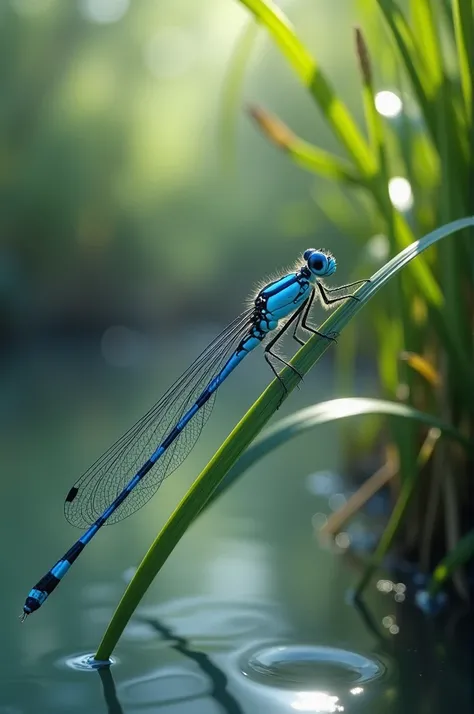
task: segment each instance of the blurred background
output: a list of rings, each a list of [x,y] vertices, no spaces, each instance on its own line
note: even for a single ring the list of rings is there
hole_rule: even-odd
[[[338,254],[342,283],[350,270],[351,248],[319,211],[313,193],[328,190],[300,171],[261,137],[244,111],[246,103],[268,104],[306,138],[334,150],[336,145],[311,102],[266,36],[259,35],[248,68],[236,126],[234,160],[229,164],[222,147],[222,91],[229,59],[237,38],[250,18],[237,2],[217,0],[132,3],[128,0],[11,0],[0,8],[2,102],[0,119],[1,183],[0,331],[6,348],[47,338],[101,338],[110,326],[176,332],[200,322],[229,321],[259,281],[299,257],[306,247],[326,246]],[[310,47],[317,47],[319,59],[349,105],[360,118],[361,108],[358,73],[353,50],[354,1],[320,2],[316,9],[303,2],[286,2]]]

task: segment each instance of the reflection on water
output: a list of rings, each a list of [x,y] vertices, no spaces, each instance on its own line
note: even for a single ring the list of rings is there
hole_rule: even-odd
[[[337,703],[339,701],[339,697],[330,695],[323,692],[303,692],[296,694],[295,698],[291,703],[291,708],[292,708],[298,711],[311,712],[337,712],[344,711],[344,707]]]
[[[283,636],[288,630],[284,610],[275,602],[268,600],[260,601],[247,598],[226,600],[211,596],[193,596],[186,598],[177,598],[169,602],[153,607],[140,608],[139,622],[151,624],[158,631],[156,623],[161,622],[172,628],[175,636],[181,636],[217,651],[223,652],[236,649],[251,640],[264,638],[277,634]]]
[[[140,707],[147,705],[153,705],[160,706],[166,703],[175,703],[193,700],[209,694],[210,682],[204,675],[186,671],[181,667],[161,667],[160,669],[135,678],[121,684],[117,691],[118,697],[122,705]]]
[[[389,682],[394,677],[395,665],[386,658],[384,663],[375,655],[367,656],[360,653],[339,648],[314,645],[291,644],[271,644],[243,654],[240,659],[240,664],[243,674],[250,679],[269,688],[280,703],[286,702],[289,708],[299,711],[318,712],[328,712],[351,711],[353,697],[365,694],[364,700],[369,694],[373,702],[386,690]]]
[[[187,638],[176,635],[169,627],[159,620],[147,620],[160,636],[167,640],[172,640],[171,646],[187,660],[194,663],[199,671],[200,675],[204,677],[209,687],[197,694],[188,694],[188,699],[194,699],[207,693],[227,714],[242,714],[241,709],[236,699],[228,691],[228,679],[224,671],[213,663],[212,659],[204,652],[194,649]],[[180,689],[181,697],[187,689],[181,685]],[[156,703],[156,694],[154,699]]]
[[[429,701],[430,712],[445,711],[451,701],[459,701],[467,712],[473,707],[466,673],[471,672],[470,645],[462,619],[445,632],[443,624],[428,623],[410,609],[410,590],[381,575],[370,596],[370,613],[358,613],[346,600],[346,593],[360,571],[360,562],[321,548],[314,537],[315,514],[329,515],[331,494],[345,494],[337,425],[326,426],[291,442],[250,469],[243,478],[197,520],[164,567],[117,648],[115,665],[105,674],[79,671],[74,654],[93,652],[135,566],[189,484],[268,381],[267,369],[257,359],[242,367],[241,380],[230,380],[219,396],[216,412],[188,460],[162,487],[158,496],[136,516],[102,532],[39,613],[20,626],[17,617],[27,591],[78,535],[62,518],[62,499],[77,475],[163,391],[196,350],[195,344],[186,352],[182,345],[166,350],[166,363],[157,358],[140,369],[111,367],[94,351],[71,355],[32,355],[29,363],[18,363],[6,369],[0,405],[0,453],[2,477],[1,521],[3,579],[0,611],[3,655],[0,676],[0,714],[56,714],[100,712],[168,712],[176,714],[231,712],[287,714],[292,711],[338,711],[377,714],[419,712],[423,702]],[[335,394],[328,360],[283,407],[279,416]],[[388,673],[373,680],[361,681],[356,658],[368,659],[367,670],[386,663]],[[272,672],[270,677],[254,668],[256,654]],[[269,648],[283,648],[284,659],[268,660]],[[396,636],[389,632],[387,616],[398,629]],[[281,686],[284,678],[293,679],[293,688]]]

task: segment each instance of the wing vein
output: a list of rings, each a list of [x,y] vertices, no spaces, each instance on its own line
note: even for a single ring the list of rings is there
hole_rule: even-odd
[[[78,492],[71,499],[65,501],[64,508],[66,519],[75,526],[86,527],[93,523],[114,500],[171,430],[193,404],[212,379],[219,373],[225,361],[233,352],[249,328],[252,309],[247,309],[231,323],[205,348],[194,362],[151,408],[148,412],[129,429],[93,463],[91,467],[76,481],[73,487]],[[154,466],[137,485],[127,498],[111,516],[106,523],[115,523],[127,517],[143,506],[154,494],[164,479],[178,467],[190,453],[211,413],[217,394],[213,394],[208,401],[191,420]]]

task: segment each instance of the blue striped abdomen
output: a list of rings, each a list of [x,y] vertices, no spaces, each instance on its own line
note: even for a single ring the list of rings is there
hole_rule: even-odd
[[[303,269],[273,282],[257,294],[253,311],[247,311],[235,321],[211,344],[151,411],[117,443],[117,450],[109,450],[71,489],[66,499],[66,504],[78,504],[72,518],[80,522],[96,511],[95,503],[97,495],[95,488],[99,478],[107,477],[108,488],[104,494],[115,490],[112,479],[115,470],[121,471],[118,478],[125,478],[138,458],[136,454],[145,456],[149,446],[155,445],[155,450],[123,485],[114,500],[110,502],[78,541],[31,590],[24,606],[24,617],[38,609],[57,586],[81,552],[103,525],[121,513],[121,507],[133,492],[145,496],[141,505],[147,500],[147,489],[154,492],[166,476],[179,465],[189,452],[210,412],[215,392],[245,357],[261,343],[269,333],[277,329],[279,321],[296,312],[308,298],[312,289],[311,278]],[[155,471],[154,482],[148,485],[143,481],[159,459],[163,466]],[[89,501],[78,494],[82,488],[86,494],[91,482]],[[186,437],[175,443],[193,420]],[[130,433],[136,441],[137,447],[125,439]],[[157,433],[158,425],[166,425],[166,429],[160,426],[159,439]],[[184,450],[179,451],[179,443],[184,443]],[[195,427],[193,419],[201,419]],[[145,484],[140,492],[140,483]]]

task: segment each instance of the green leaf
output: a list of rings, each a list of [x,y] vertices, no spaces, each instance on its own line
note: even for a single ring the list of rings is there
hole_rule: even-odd
[[[377,174],[378,160],[359,131],[346,107],[337,96],[320,68],[307,49],[299,39],[284,14],[269,0],[240,0],[268,30],[303,82],[310,90],[335,134],[346,149],[361,173],[370,183],[375,200],[388,225],[393,225],[393,232],[399,248],[407,247],[415,238],[406,220],[387,203],[387,185]],[[329,177],[331,170],[347,181],[354,181],[354,177],[333,164],[330,168],[322,154],[311,153],[309,145],[301,145],[292,157],[301,165],[313,171],[318,170]],[[443,302],[443,297],[438,285],[428,265],[423,261],[418,261],[413,267],[414,280],[421,285],[427,300],[433,305],[440,307]],[[381,157],[385,156],[381,147]]]
[[[395,0],[377,0],[394,40],[412,85],[414,91],[433,140],[436,138],[436,126],[434,110],[428,94],[430,88],[426,78],[426,68],[423,68],[422,62],[414,35],[404,15]]]
[[[474,76],[474,25],[472,0],[452,0],[452,9],[461,83],[468,125],[472,122],[473,118],[472,112]]]
[[[259,22],[266,28],[303,83],[309,89],[311,94],[318,104],[330,127],[354,162],[361,173],[366,176],[372,176],[376,170],[376,163],[366,141],[344,103],[335,93],[331,85],[316,61],[305,46],[297,36],[289,21],[280,9],[270,0],[240,0],[254,15]]]
[[[308,170],[328,178],[335,179],[343,182],[364,185],[364,179],[356,172],[350,163],[299,138],[278,118],[261,107],[251,106],[249,110],[251,115],[267,138],[279,148],[288,153],[292,160],[297,164]]]
[[[454,572],[461,566],[474,557],[474,529],[461,538],[458,542],[455,548],[442,559],[435,569],[428,587],[428,592],[430,596],[434,596],[439,592],[446,581],[451,578]]]
[[[284,380],[287,392],[283,392],[279,381],[274,379],[231,433],[195,481],[152,544],[128,586],[109,624],[95,656],[99,662],[108,660],[130,618],[155,577],[176,545],[234,464],[275,413],[278,408],[300,381],[300,376],[287,366],[279,376]],[[412,244],[392,259],[372,277],[371,282],[365,284],[357,292],[358,301],[349,300],[331,314],[322,327],[325,334],[339,333],[382,287],[425,250],[447,236],[468,226],[474,226],[474,216],[458,220],[439,228]],[[290,362],[303,376],[313,367],[332,342],[315,335],[298,352]]]
[[[422,61],[425,83],[428,95],[432,97],[436,95],[443,81],[443,63],[435,16],[433,9],[431,0],[411,0],[410,7],[413,21],[417,52]]]
[[[300,139],[296,139],[288,148],[288,152],[295,163],[305,169],[309,170],[327,178],[358,185],[363,185],[364,181],[360,175],[345,161],[330,153]]]
[[[374,414],[413,420],[430,427],[436,427],[446,436],[458,441],[462,446],[469,450],[474,450],[474,445],[456,429],[451,425],[444,422],[431,414],[420,411],[402,403],[370,398],[340,398],[317,404],[299,411],[283,419],[265,431],[263,435],[251,446],[246,451],[228,473],[214,494],[206,505],[210,505],[219,496],[231,486],[241,475],[258,461],[276,448],[320,425],[346,418]]]

